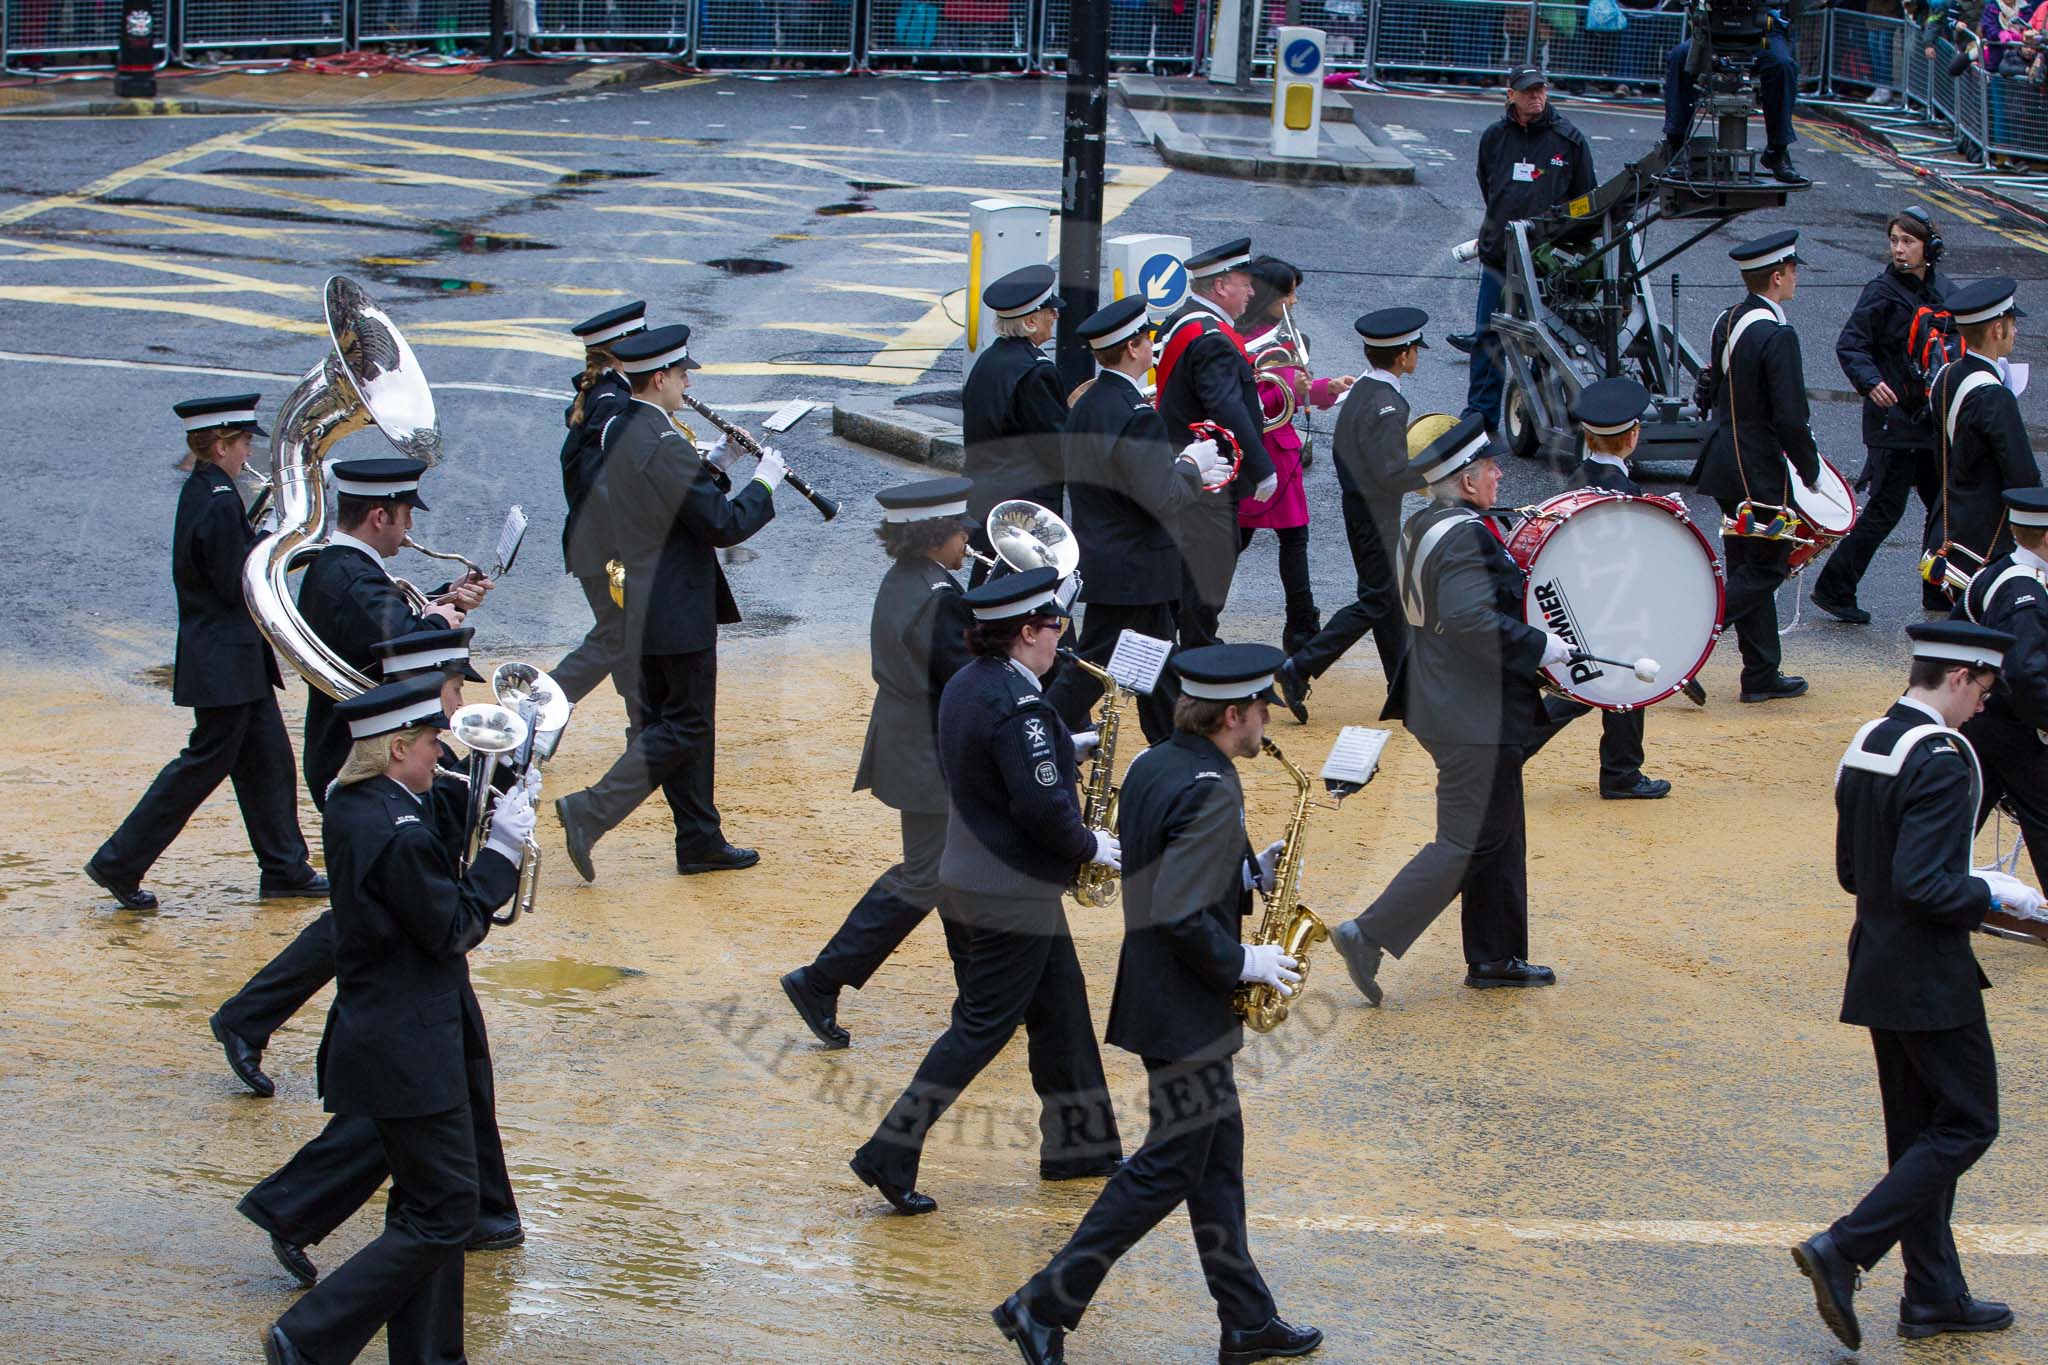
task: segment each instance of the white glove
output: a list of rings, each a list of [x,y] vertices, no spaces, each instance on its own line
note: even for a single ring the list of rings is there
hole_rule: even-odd
[[[1253,498],[1258,501],[1266,501],[1272,498],[1277,491],[1278,483],[1277,474],[1268,476],[1257,485],[1253,492]]]
[[[1095,850],[1090,862],[1107,866],[1113,870],[1121,872],[1121,851],[1120,842],[1116,835],[1105,831],[1094,832]]]
[[[1285,847],[1285,839],[1275,841],[1257,854],[1257,871],[1254,883],[1261,892],[1270,895],[1275,888],[1277,863]]]
[[[1190,443],[1179,452],[1180,458],[1188,460],[1195,468],[1202,483],[1206,484],[1215,480],[1227,467],[1228,462],[1221,454],[1216,442],[1207,438]]]
[[[1099,730],[1091,729],[1072,734],[1073,753],[1077,762],[1095,751],[1100,746],[1100,737]]]
[[[753,476],[755,480],[765,483],[772,491],[781,484],[787,473],[787,466],[778,450],[769,446],[764,450]]]
[[[497,798],[494,804],[486,847],[498,852],[516,866],[523,857],[524,847],[534,830],[537,818],[538,770],[530,768],[526,776]]]
[[[1973,874],[1987,883],[2005,911],[2022,918],[2038,918],[2044,904],[2043,895],[2015,877],[1993,868],[1977,869]]]
[[[718,437],[704,453],[705,459],[715,468],[721,472],[727,471],[737,458],[738,451],[730,445],[728,438],[722,431]]]
[[[1562,636],[1546,631],[1546,644],[1540,666],[1547,667],[1568,663],[1575,650]]]
[[[1293,995],[1292,987],[1301,981],[1296,959],[1284,953],[1277,944],[1253,944],[1243,946],[1243,960],[1239,977],[1239,981],[1263,984],[1277,989],[1283,997]]]

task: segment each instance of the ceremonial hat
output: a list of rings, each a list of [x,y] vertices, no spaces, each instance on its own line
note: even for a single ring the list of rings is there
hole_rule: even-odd
[[[269,436],[257,423],[255,410],[260,400],[259,394],[247,393],[235,395],[187,400],[174,405],[174,411],[187,432],[219,427],[250,431],[254,435]]]
[[[612,353],[620,369],[627,374],[645,373],[680,364],[687,369],[701,368],[698,363],[689,357],[688,346],[690,327],[682,324],[672,324],[632,334],[613,345]]]
[[[1064,301],[1055,293],[1056,274],[1050,265],[1034,265],[1010,272],[984,287],[982,301],[1000,317],[1013,318],[1025,316],[1041,308],[1064,308]]]
[[[351,739],[360,740],[420,725],[446,729],[447,723],[440,696],[442,679],[437,671],[382,684],[356,696],[336,703],[334,709],[337,719],[347,724]]]
[[[1620,435],[1638,425],[1652,398],[1645,385],[1631,378],[1611,378],[1597,381],[1583,388],[1571,405],[1572,414],[1587,434],[1602,436]]]
[[[2027,315],[2015,305],[2017,282],[2011,277],[1992,277],[1950,290],[1944,303],[1959,325],[1970,325],[1993,320],[2009,312],[2022,317]]]
[[[884,510],[884,523],[904,523],[965,515],[973,481],[965,477],[945,477],[892,486],[878,491],[874,497]]]
[[[1133,293],[1103,307],[1079,324],[1077,332],[1092,349],[1104,349],[1126,341],[1147,325],[1148,311],[1145,296]]]
[[[1911,641],[1914,659],[1958,662],[1977,668],[1996,669],[2002,665],[2004,653],[2016,643],[2012,634],[1963,621],[1943,621],[1909,624],[1905,629]]]
[[[2025,487],[2004,490],[2003,496],[2009,520],[2013,525],[2035,528],[2048,527],[2048,488]]]
[[[1354,326],[1366,345],[1378,348],[1400,348],[1413,344],[1429,348],[1421,333],[1428,321],[1428,315],[1422,309],[1410,307],[1389,307],[1365,314],[1356,319]]]
[[[1251,259],[1251,238],[1242,237],[1191,255],[1185,263],[1189,276],[1195,280],[1247,268]]]
[[[1409,465],[1409,469],[1420,477],[1425,484],[1433,484],[1458,472],[1471,463],[1491,454],[1484,418],[1478,414],[1469,414],[1427,446]]]
[[[1516,91],[1525,91],[1548,84],[1545,75],[1540,66],[1530,65],[1522,65],[1512,69],[1508,77],[1509,88]]]
[[[596,346],[613,341],[644,329],[645,302],[637,300],[631,303],[602,313],[575,325],[571,330],[587,347]]]
[[[379,665],[379,676],[386,682],[428,671],[459,676],[475,683],[485,681],[470,664],[470,642],[474,632],[471,626],[414,632],[379,642],[370,650]]]
[[[419,482],[428,466],[420,461],[402,457],[381,457],[336,462],[332,465],[333,481],[337,493],[362,498],[386,498],[404,502],[421,511],[430,510],[418,494]]]
[[[1764,268],[1788,261],[1799,264],[1796,249],[1799,233],[1797,229],[1787,229],[1739,244],[1727,253],[1739,270],[1745,272]]]
[[[1272,689],[1274,673],[1286,661],[1286,652],[1266,644],[1219,644],[1184,650],[1173,655],[1170,663],[1181,680],[1184,695],[1206,701],[1243,702],[1254,700],[1277,701]]]
[[[1070,613],[1059,601],[1060,574],[1050,567],[1039,567],[990,579],[963,596],[978,621],[1008,620],[1028,616],[1066,616]]]

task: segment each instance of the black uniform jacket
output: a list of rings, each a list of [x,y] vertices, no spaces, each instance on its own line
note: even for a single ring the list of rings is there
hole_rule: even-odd
[[[949,824],[939,875],[947,887],[1009,898],[1056,897],[1094,850],[1094,837],[1081,820],[1071,733],[1042,695],[1008,659],[983,657],[964,665],[945,686],[939,708],[939,759],[947,795]]]
[[[1962,397],[1950,439],[1937,434],[1936,450],[1946,450],[1947,537],[1983,555],[2002,554],[2012,549],[2010,533],[2000,529],[2004,518],[2003,491],[2008,488],[2038,486],[2042,481],[2015,395],[1999,380],[1996,363],[1973,353],[1940,370],[1931,381],[1937,422],[1945,422],[1953,398],[1972,373],[1988,373],[1995,382],[1978,386]]]
[[[256,538],[233,480],[218,465],[197,460],[181,490],[175,518],[172,547],[172,574],[179,620],[174,671],[173,700],[177,705],[198,708],[240,705],[260,700],[282,683],[273,655],[245,606],[241,577],[248,551]]]
[[[870,626],[871,671],[877,687],[853,790],[872,790],[877,799],[899,811],[943,815],[948,807],[935,743],[939,700],[946,683],[969,659],[964,636],[974,621],[957,580],[935,561],[926,558],[894,563],[885,575],[875,601]]]
[[[1227,1055],[1242,1047],[1242,1025],[1230,1002],[1242,968],[1241,923],[1253,904],[1244,871],[1251,852],[1244,826],[1242,789],[1234,764],[1209,739],[1177,730],[1169,740],[1146,750],[1133,761],[1122,786],[1118,824],[1123,850],[1122,902],[1126,927],[1106,1035],[1107,1042],[1152,1059],[1176,1060]]]
[[[1702,453],[1698,486],[1701,494],[1733,502],[1749,499],[1774,506],[1787,506],[1791,487],[1787,464],[1809,485],[1819,478],[1819,459],[1812,431],[1797,330],[1776,321],[1776,313],[1749,325],[1736,344],[1730,374],[1722,372],[1722,355],[1731,327],[1744,315],[1773,305],[1753,293],[1720,317],[1712,330],[1710,363],[1698,382],[1702,410],[1711,405],[1713,426]]]
[[[1597,488],[1633,496],[1642,496],[1642,489],[1626,469],[1589,457],[1582,460],[1567,481],[1566,489]]]
[[[1517,220],[1538,218],[1595,187],[1594,159],[1584,135],[1553,107],[1547,107],[1542,115],[1526,126],[1518,122],[1509,109],[1480,136],[1476,171],[1485,214],[1478,241],[1481,263],[1499,270],[1504,264],[1507,223]]]
[[[1433,503],[1410,518],[1402,532],[1400,585],[1405,599],[1411,582],[1421,595],[1425,619],[1410,623],[1410,647],[1391,683],[1382,719],[1402,719],[1419,740],[1443,744],[1521,745],[1527,742],[1543,714],[1538,671],[1547,643],[1544,632],[1522,619],[1525,576],[1495,535],[1462,504]],[[1425,564],[1412,564],[1417,544],[1435,522],[1463,514],[1468,520],[1445,534]]]
[[[997,337],[975,362],[962,389],[964,473],[973,480],[968,512],[978,526],[997,502],[1026,497],[1060,513],[1063,473],[1059,434],[1068,413],[1056,366],[1041,349],[1022,337]]]
[[[717,625],[737,623],[741,618],[715,551],[746,541],[775,515],[772,494],[766,485],[754,480],[736,497],[728,498],[729,480],[711,467],[654,404],[634,399],[625,414],[611,423],[604,439],[606,500],[613,524],[615,544],[626,571],[627,648],[630,654],[659,655],[689,653],[715,647]]]
[[[2004,758],[2044,757],[2044,749],[2038,732],[2048,728],[2048,593],[2039,577],[2028,573],[2008,574],[2017,562],[2011,554],[1992,560],[1974,579],[1952,615],[2014,635],[2015,644],[2005,652],[2000,685],[1987,699],[1982,712],[1962,727],[1968,735],[1982,727],[1996,733]]]
[[[1838,337],[1836,352],[1843,373],[1863,399],[1862,436],[1866,447],[1933,449],[1936,441],[1924,382],[1907,357],[1907,337],[1917,309],[1940,306],[1948,287],[1931,266],[1923,278],[1889,267],[1866,285]],[[1900,401],[1889,408],[1879,408],[1868,396],[1880,382],[1888,385]]]
[[[1235,435],[1243,459],[1236,479],[1219,492],[1201,494],[1196,505],[1207,512],[1227,507],[1233,524],[1235,503],[1251,496],[1258,485],[1276,472],[1263,442],[1263,411],[1251,365],[1222,329],[1225,319],[1198,296],[1193,295],[1158,329],[1162,355],[1186,319],[1195,319],[1203,333],[1186,344],[1158,391],[1156,403],[1168,426],[1168,441],[1177,450],[1193,439],[1188,426],[1199,419],[1217,422]]]
[[[1424,487],[1419,475],[1410,471],[1405,439],[1411,408],[1399,389],[1369,374],[1362,374],[1342,401],[1331,441],[1340,489],[1364,498],[1372,509],[1384,543],[1390,547],[1398,531],[1401,496]]]
[[[318,1054],[319,1087],[329,1112],[374,1118],[414,1117],[451,1110],[468,1098],[465,1058],[485,1055],[485,1044],[468,977],[466,954],[490,931],[489,915],[516,891],[517,869],[508,859],[486,848],[461,879],[436,821],[436,809],[385,776],[335,790],[326,806],[323,833],[336,927],[336,992]]]
[[[574,403],[565,408],[564,417],[568,428],[560,454],[563,486],[567,507],[562,539],[566,571],[582,578],[600,575],[615,552],[610,542],[611,524],[605,505],[602,434],[605,423],[623,414],[631,401],[628,382],[616,372],[606,371],[595,379],[584,396],[584,410],[581,424],[570,424]]]
[[[1843,1023],[1898,1031],[1931,1031],[1965,1026],[1985,1018],[1980,991],[1990,985],[1973,955],[1969,937],[1990,907],[1990,887],[1970,873],[1975,817],[1976,765],[1964,742],[1952,735],[1931,735],[1915,745],[1896,776],[1883,776],[1844,764],[1836,787],[1838,880],[1856,899],[1856,920],[1848,941],[1849,968],[1840,1019]],[[1935,721],[1926,711],[1897,702],[1861,746],[1870,754],[1889,754],[1905,731]]]
[[[1066,424],[1066,468],[1074,531],[1081,550],[1082,600],[1110,604],[1140,605],[1171,602],[1181,594],[1180,513],[1200,494],[1200,476],[1189,462],[1178,459],[1164,419],[1124,374],[1105,369],[1077,402]]]
[[[350,545],[330,544],[318,553],[304,575],[298,598],[299,612],[309,628],[351,667],[375,676],[374,645],[404,634],[443,627],[442,619],[417,616],[377,558]],[[309,684],[302,763],[310,788],[318,797],[346,760],[351,743],[346,725],[335,718],[333,699]]]

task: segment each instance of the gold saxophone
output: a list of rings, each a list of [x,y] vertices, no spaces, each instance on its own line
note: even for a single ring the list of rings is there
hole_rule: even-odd
[[[1299,788],[1295,808],[1284,834],[1284,846],[1275,867],[1275,886],[1266,896],[1263,919],[1251,943],[1277,945],[1294,960],[1302,980],[1295,985],[1292,1000],[1298,1000],[1305,989],[1309,970],[1308,949],[1328,938],[1328,928],[1312,910],[1298,902],[1310,797],[1310,779],[1269,739],[1263,739],[1261,748],[1283,767]],[[1232,1006],[1250,1028],[1262,1033],[1271,1031],[1287,1018],[1291,1000],[1269,985],[1246,983],[1233,991]]]
[[[1091,757],[1089,773],[1083,788],[1083,822],[1092,832],[1113,832],[1118,818],[1120,789],[1113,777],[1121,710],[1132,694],[1103,669],[1068,651],[1062,651],[1070,662],[1101,683],[1105,690],[1098,728],[1099,742]],[[1081,866],[1067,890],[1079,905],[1092,909],[1116,904],[1120,891],[1120,873],[1104,864],[1089,862]]]

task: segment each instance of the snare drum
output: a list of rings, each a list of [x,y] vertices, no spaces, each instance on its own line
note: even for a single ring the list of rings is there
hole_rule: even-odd
[[[1720,632],[1724,592],[1724,572],[1706,539],[1674,498],[1627,495],[1591,488],[1561,493],[1538,505],[1505,541],[1509,554],[1525,572],[1524,613],[1527,623],[1563,637],[1576,648],[1612,659],[1656,658],[1661,668],[1657,682],[1641,682],[1629,668],[1586,661],[1545,668],[1546,679],[1566,696],[1604,710],[1631,710],[1664,700],[1697,675],[1710,657]]]
[[[1790,502],[1801,520],[1791,528],[1791,538],[1795,543],[1788,560],[1789,571],[1797,573],[1850,532],[1859,516],[1853,491],[1847,481],[1831,463],[1822,456],[1816,490],[1808,490],[1794,473],[1789,474]]]

